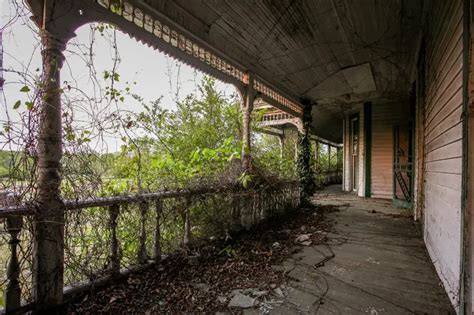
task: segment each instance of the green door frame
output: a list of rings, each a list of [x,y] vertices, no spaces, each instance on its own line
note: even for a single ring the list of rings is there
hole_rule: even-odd
[[[372,138],[372,102],[365,102],[364,105],[364,139],[365,143],[364,147],[365,155],[364,165],[365,175],[365,192],[364,197],[369,198],[371,197],[371,160]]]

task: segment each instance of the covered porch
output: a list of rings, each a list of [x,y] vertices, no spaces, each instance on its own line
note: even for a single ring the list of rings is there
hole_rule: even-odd
[[[184,247],[192,243],[193,223],[202,219],[191,215],[192,206],[210,201],[222,207],[222,225],[237,223],[248,229],[271,216],[296,208],[311,209],[311,205],[320,205],[325,224],[322,231],[306,227],[311,236],[324,232],[325,237],[284,261],[281,270],[290,279],[284,301],[273,310],[283,312],[342,312],[435,313],[456,312],[466,314],[472,311],[472,268],[473,148],[472,34],[471,1],[401,0],[381,1],[249,1],[87,0],[31,1],[30,10],[42,37],[43,81],[40,87],[42,104],[38,135],[37,199],[33,205],[10,205],[0,210],[0,218],[4,218],[10,246],[6,306],[6,312],[34,310],[39,313],[62,310],[69,295],[89,291],[97,282],[104,286],[147,268],[159,268],[163,243],[163,214],[167,211],[182,223],[177,238]],[[235,85],[241,96],[242,130],[241,171],[252,175],[252,132],[264,132],[284,139],[286,129],[298,131],[297,150],[299,181],[261,187],[251,193],[243,187],[212,187],[143,193],[136,196],[106,197],[93,200],[63,200],[60,189],[63,129],[61,73],[66,44],[79,26],[98,21],[112,24],[137,40],[224,82]],[[85,283],[65,289],[65,228],[72,215],[85,209],[101,209],[102,227],[108,234],[107,250],[101,255],[108,277],[96,279],[94,272],[87,270],[80,277]],[[341,175],[338,170],[328,182],[342,180],[341,187],[332,186],[315,194],[313,162],[318,159],[319,143],[341,152]],[[26,217],[31,218],[34,227],[29,304],[23,301],[18,256],[22,222]],[[129,210],[129,204],[137,208],[137,249],[133,259],[123,260],[118,232],[121,214]],[[251,122],[258,113],[261,117],[254,130]]]
[[[387,200],[362,198],[350,193],[341,192],[341,185],[331,185],[313,195],[312,202],[318,207],[301,215],[289,216],[296,223],[263,225],[242,240],[236,239],[227,245],[239,251],[240,259],[235,257],[218,258],[219,248],[213,250],[218,259],[201,257],[199,263],[177,260],[184,268],[173,268],[174,258],[163,262],[164,267],[146,271],[96,293],[91,293],[70,305],[69,311],[74,313],[123,312],[149,313],[185,312],[197,310],[207,313],[243,312],[243,314],[397,314],[454,314],[454,310],[426,251],[420,224],[414,223],[408,210],[395,207]],[[260,263],[258,257],[272,251],[274,256],[278,257],[289,249],[291,254],[269,261],[271,268]],[[309,235],[310,245],[294,241],[302,235]],[[238,272],[229,269],[233,265],[239,265]],[[190,291],[196,299],[184,298]],[[249,242],[248,248],[239,244]],[[163,283],[167,283],[168,288],[163,288]],[[209,275],[218,274],[217,278]]]

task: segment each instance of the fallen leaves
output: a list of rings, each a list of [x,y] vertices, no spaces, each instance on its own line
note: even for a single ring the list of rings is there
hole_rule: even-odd
[[[295,244],[306,246],[316,243],[326,236],[321,231],[321,215],[311,209],[311,212],[299,211],[290,216],[259,225],[252,231],[239,233],[226,241],[215,240],[198,248],[192,249],[185,254],[183,252],[170,255],[159,265],[131,276],[126,280],[96,292],[88,294],[79,302],[69,306],[69,313],[134,313],[145,314],[168,313],[190,313],[201,312],[208,313],[223,312],[240,313],[243,307],[269,307],[273,304],[282,302],[284,295],[285,271],[280,269],[271,267],[281,263],[295,251]]]

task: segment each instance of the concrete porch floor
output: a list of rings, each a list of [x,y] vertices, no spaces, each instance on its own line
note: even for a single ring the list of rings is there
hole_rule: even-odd
[[[286,289],[284,303],[264,311],[273,314],[443,314],[450,314],[454,312],[426,251],[419,226],[413,222],[408,211],[392,207],[390,201],[360,198],[352,194],[342,193],[339,186],[331,186],[314,195],[314,203],[322,205],[335,205],[339,210],[325,215],[325,220],[331,223],[326,231],[328,239],[326,244],[305,247],[281,266],[287,269],[290,280]]]

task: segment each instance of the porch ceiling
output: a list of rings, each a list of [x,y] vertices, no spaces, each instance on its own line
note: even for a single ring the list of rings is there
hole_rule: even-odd
[[[206,46],[217,55],[242,71],[251,71],[275,90],[294,101],[305,97],[316,103],[313,109],[313,133],[334,142],[342,142],[342,114],[350,109],[350,105],[370,100],[406,98],[409,90],[422,17],[423,0],[241,0],[237,1],[223,0],[128,0],[131,4],[141,7],[145,13],[160,17],[169,22],[194,39]],[[144,29],[114,14],[99,10],[96,1],[111,4],[110,0],[92,0],[86,1],[68,0],[54,3],[68,9],[69,16],[59,14],[50,21],[59,25],[70,24],[74,13],[78,21],[93,20],[105,20],[117,25],[132,36],[181,59],[220,78],[222,73],[203,62],[195,60],[179,48],[161,45],[155,37]],[[37,17],[41,16],[41,8],[36,1],[29,0]],[[278,101],[271,105],[279,106]],[[271,101],[271,97],[262,96]]]
[[[306,97],[318,103],[313,110],[314,133],[332,141],[342,142],[342,112],[348,108],[342,105],[383,98],[405,97],[408,93],[411,74],[419,31],[423,4],[423,0],[318,0],[245,0],[233,1],[211,0],[145,0],[145,2],[220,51],[234,59],[272,84],[295,98]]]

